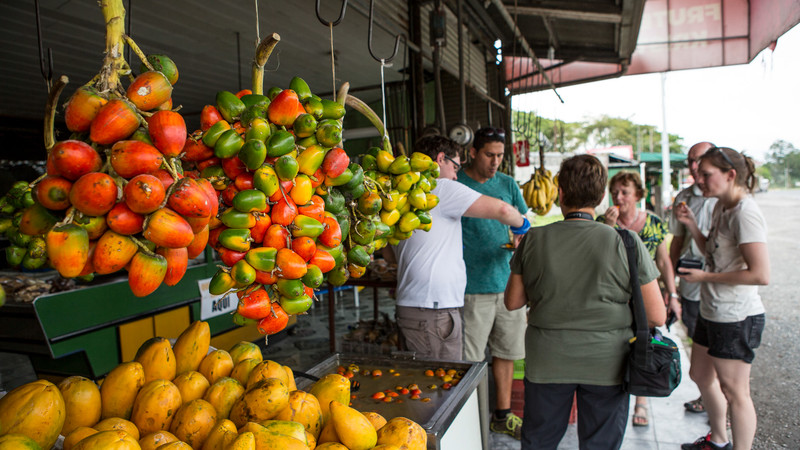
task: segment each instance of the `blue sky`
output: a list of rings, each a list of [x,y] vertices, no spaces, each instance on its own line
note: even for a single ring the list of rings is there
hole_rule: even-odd
[[[779,38],[775,51],[764,50],[750,64],[703,69],[668,72],[666,78],[666,126],[669,133],[682,136],[687,147],[702,140],[744,151],[760,161],[775,139],[784,139],[800,149],[800,24]],[[636,123],[653,125],[662,130],[661,74],[648,74],[631,76],[557,89],[566,103],[561,104],[552,90],[516,96],[512,100],[513,110],[533,111],[547,118],[555,118],[569,122],[584,120],[606,114],[615,117],[627,118]]]

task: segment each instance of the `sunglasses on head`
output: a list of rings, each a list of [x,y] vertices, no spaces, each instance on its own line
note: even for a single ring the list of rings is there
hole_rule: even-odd
[[[498,137],[504,139],[505,137],[505,130],[500,128],[481,128],[476,134],[481,136],[488,137]]]
[[[732,169],[736,169],[735,165],[731,159],[725,152],[722,148],[718,148],[711,149],[711,151],[715,150],[720,153],[722,157],[725,161]]]

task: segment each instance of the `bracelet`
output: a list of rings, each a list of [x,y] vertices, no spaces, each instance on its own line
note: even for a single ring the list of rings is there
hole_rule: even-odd
[[[670,293],[669,295],[671,298],[680,299],[680,296],[676,293]]]

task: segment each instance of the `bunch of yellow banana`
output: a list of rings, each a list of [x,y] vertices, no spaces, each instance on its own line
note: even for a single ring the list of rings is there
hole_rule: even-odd
[[[557,200],[558,194],[557,184],[549,170],[536,169],[529,180],[521,187],[524,199],[529,207],[538,215],[546,215]]]

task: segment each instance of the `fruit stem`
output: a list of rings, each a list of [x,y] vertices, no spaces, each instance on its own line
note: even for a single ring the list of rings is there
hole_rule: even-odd
[[[155,257],[157,255],[145,246],[146,245],[132,235],[131,235],[129,236],[128,236],[139,248],[142,252],[151,257]]]
[[[393,154],[392,147],[387,134],[386,134],[384,125],[378,116],[366,103],[354,96],[348,95],[344,103],[364,115],[378,131],[382,137],[384,135],[383,144],[383,149]]]
[[[276,33],[272,33],[261,41],[257,48],[252,68],[252,88],[253,94],[263,95],[264,66],[268,60],[273,50],[280,40],[280,36]]]
[[[101,0],[101,6],[106,25],[106,43],[104,60],[100,75],[99,87],[102,92],[113,91],[119,89],[119,75],[124,72],[127,66],[123,55],[124,43],[123,39],[125,28],[125,10],[121,0]]]
[[[48,100],[46,105],[44,121],[44,142],[45,148],[48,152],[55,146],[54,123],[54,117],[56,112],[58,100],[62,91],[69,81],[68,76],[62,75],[53,85],[49,93]]]
[[[131,37],[124,33],[123,37],[125,41],[148,69],[150,71],[155,71],[155,70],[151,63],[147,59],[146,55],[142,51]]]

